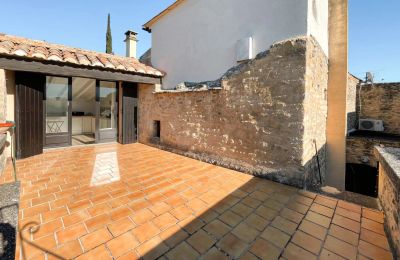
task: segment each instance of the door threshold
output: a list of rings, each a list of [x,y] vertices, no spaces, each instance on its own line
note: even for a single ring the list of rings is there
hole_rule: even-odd
[[[86,144],[70,146],[57,147],[53,147],[43,148],[43,151],[50,151],[59,150],[75,148],[81,148],[86,147],[99,146],[113,144],[119,144],[119,143],[115,141],[113,142],[102,143],[90,144]]]

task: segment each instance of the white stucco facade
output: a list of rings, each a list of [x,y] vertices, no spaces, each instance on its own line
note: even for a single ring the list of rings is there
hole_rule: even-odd
[[[329,57],[329,33],[328,29],[329,17],[329,0],[308,0],[308,23],[307,21],[308,27],[308,35],[314,36],[321,46],[327,56]]]
[[[166,76],[163,80],[163,88],[169,89],[174,88],[177,84],[188,81],[193,82],[216,80],[230,68],[237,65],[236,45],[239,40],[251,37],[253,44],[253,56],[268,49],[275,42],[302,35],[313,35],[320,43],[326,52],[328,51],[327,27],[328,15],[328,0],[217,0],[186,0],[161,18],[151,26],[152,34],[152,65],[166,72]]]

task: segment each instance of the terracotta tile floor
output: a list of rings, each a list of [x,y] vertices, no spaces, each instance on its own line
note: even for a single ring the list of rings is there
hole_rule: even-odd
[[[23,239],[17,242],[17,259],[133,259],[137,258],[152,259],[160,257],[164,259],[239,259],[368,259],[392,259],[384,231],[382,213],[344,202],[289,187],[138,144],[124,146],[114,144],[101,146],[83,147],[49,151],[40,156],[18,161],[18,176],[22,184],[20,216],[21,235]],[[8,168],[1,182],[11,181],[11,167]]]

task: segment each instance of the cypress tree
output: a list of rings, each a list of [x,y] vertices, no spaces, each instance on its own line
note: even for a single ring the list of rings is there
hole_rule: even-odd
[[[107,33],[106,31],[106,53],[111,54],[112,54],[112,38],[110,22],[110,14],[108,14]]]

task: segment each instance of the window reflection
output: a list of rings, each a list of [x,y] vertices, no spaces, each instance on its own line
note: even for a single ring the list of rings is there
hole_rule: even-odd
[[[100,96],[100,129],[117,129],[117,108],[116,104],[117,98],[117,90],[115,82],[110,82],[100,81],[100,88],[99,92]]]
[[[68,108],[69,104],[68,99],[68,78],[55,77],[51,77],[47,76],[46,79],[46,133],[64,133],[68,132]]]

